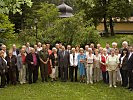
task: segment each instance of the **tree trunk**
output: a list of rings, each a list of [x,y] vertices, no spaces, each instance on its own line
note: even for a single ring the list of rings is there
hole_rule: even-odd
[[[106,17],[106,13],[103,18],[104,18],[104,27],[105,33],[104,31],[104,36],[108,37],[109,35],[107,24]]]
[[[110,26],[111,36],[114,36],[115,35],[114,30],[112,17],[110,17]]]

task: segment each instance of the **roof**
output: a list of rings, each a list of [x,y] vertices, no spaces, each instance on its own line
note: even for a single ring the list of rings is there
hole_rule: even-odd
[[[58,8],[60,13],[62,13],[58,16],[61,17],[63,18],[64,17],[72,17],[74,15],[72,14],[73,10],[72,7],[71,7],[67,5],[63,2],[61,5],[57,6],[57,8]]]

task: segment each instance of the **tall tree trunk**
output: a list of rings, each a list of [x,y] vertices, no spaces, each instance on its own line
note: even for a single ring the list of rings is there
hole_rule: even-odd
[[[109,35],[107,24],[106,13],[103,18],[104,18],[104,29],[105,31],[104,36],[108,37]]]
[[[114,30],[112,17],[110,17],[110,23],[109,21],[110,26],[111,36],[114,36],[115,34]]]
[[[110,36],[109,35],[107,24],[107,17],[106,19],[107,15],[106,17],[107,5],[107,1],[105,0],[103,0],[104,12],[105,10],[104,14],[105,13],[103,17],[104,21],[104,32],[105,30],[104,36],[106,37]]]

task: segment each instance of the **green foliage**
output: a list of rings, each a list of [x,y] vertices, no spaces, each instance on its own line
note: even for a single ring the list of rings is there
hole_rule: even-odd
[[[31,0],[0,0],[0,13],[7,14],[9,14],[10,11],[13,12],[14,15],[16,12],[19,12],[21,15],[22,13],[21,9],[22,11],[21,5],[24,5],[25,4],[30,7],[32,6],[32,4]]]
[[[84,18],[85,20],[89,20],[89,19],[93,18],[93,22],[96,28],[99,22],[100,23],[104,18],[104,27],[106,35],[108,36],[108,30],[107,21],[109,21],[111,33],[111,35],[114,35],[113,28],[112,23],[113,25],[113,20],[110,19],[114,18],[127,19],[130,17],[131,17],[132,12],[133,8],[133,1],[131,2],[130,2],[127,0],[79,0],[78,3],[79,7],[83,10],[84,10],[85,14],[86,14]]]
[[[84,11],[86,15],[86,20],[93,18],[97,23],[100,22],[104,15],[105,13],[109,19],[111,17],[123,18],[121,19],[126,18],[127,18],[131,16],[132,11],[132,7],[133,5],[131,1],[130,4],[128,0],[107,0],[109,1],[105,0],[80,0],[79,2],[78,0],[79,6],[83,11],[84,9]]]
[[[84,22],[83,19],[84,14],[85,13],[81,12],[77,14],[73,17],[60,19],[57,19],[53,25],[46,30],[42,32],[42,38],[44,39],[40,39],[44,41],[42,42],[49,42],[53,44],[60,41],[61,42],[65,44],[63,45],[65,45],[69,44],[74,46],[75,45],[83,45],[88,44],[93,42],[94,43],[98,43],[100,37],[93,24],[92,25],[92,21],[88,21],[88,23]]]
[[[80,0],[78,1],[77,1],[79,5],[79,8],[82,10],[84,10],[85,16],[84,15],[84,20],[88,20],[93,19],[93,22],[95,26],[97,26],[99,22],[100,22],[103,17],[103,16],[105,13],[105,7],[103,6],[103,2],[100,0]]]
[[[84,14],[85,13],[81,12],[75,15],[74,17],[66,18],[60,19],[62,18],[58,18],[59,14],[58,10],[55,5],[46,3],[42,3],[39,10],[37,10],[37,15],[36,15],[39,20],[37,26],[38,24],[38,41],[45,42],[50,42],[51,44],[55,44],[56,42],[60,42],[64,43],[64,45],[68,44],[75,45],[84,45],[91,42],[96,43],[98,42],[99,38],[100,37],[93,24],[92,20],[87,22],[83,20]],[[26,37],[30,37],[31,35],[29,34],[28,33]],[[32,42],[35,41],[34,38]],[[34,24],[32,25],[34,25],[33,27],[36,25]]]
[[[118,46],[121,47],[122,47],[122,43],[123,41],[127,41],[129,45],[133,45],[133,36],[128,35],[130,36],[125,36],[118,41]]]
[[[18,35],[19,40],[20,39],[19,41],[21,45],[26,44],[26,42],[30,42],[31,44],[35,44],[36,42],[35,34],[36,34],[34,29],[26,29],[22,30]]]
[[[122,19],[130,17],[132,12],[132,4],[130,3],[126,0],[110,0],[110,1],[108,5],[107,16],[118,17]]]
[[[52,26],[52,25],[56,19],[57,19],[59,15],[58,10],[54,4],[52,4],[42,3],[41,5],[41,9],[37,11],[39,13],[37,13],[39,17],[39,21],[40,20],[38,24],[38,25],[41,30],[45,30],[49,27]]]
[[[7,44],[9,43],[7,42],[9,42],[16,37],[15,36],[13,33],[14,33],[14,27],[13,29],[14,25],[15,24],[12,24],[9,20],[8,16],[4,15],[5,14],[0,14],[0,38],[1,42],[3,42]]]

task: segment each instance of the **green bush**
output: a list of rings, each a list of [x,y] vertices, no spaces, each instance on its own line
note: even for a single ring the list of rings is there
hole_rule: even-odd
[[[129,45],[133,45],[133,36],[131,35],[127,35],[129,36],[126,36],[122,38],[118,41],[118,47],[121,47],[122,46],[122,42],[125,41],[127,41]]]
[[[84,13],[82,12],[79,13],[74,15],[74,17],[59,19],[57,19],[53,25],[51,25],[53,26],[48,28],[44,31],[43,29],[42,31],[42,35],[41,40],[44,40],[44,42],[51,42],[49,43],[53,44],[59,41],[63,43],[65,45],[69,44],[73,46],[77,45],[81,45],[82,46],[86,44],[94,43],[95,44],[99,42],[100,36],[98,33],[98,32],[95,28],[91,20],[87,22],[84,22],[83,17]]]
[[[0,14],[0,42],[1,42],[7,45],[8,47],[12,40],[15,42],[17,41],[15,41],[16,35],[14,33],[14,24],[12,24],[9,20],[8,16],[4,14]]]

